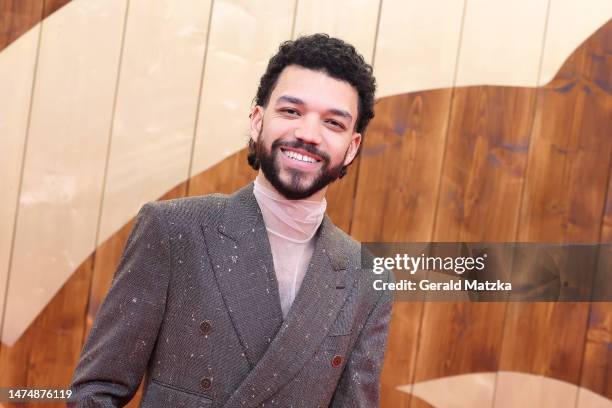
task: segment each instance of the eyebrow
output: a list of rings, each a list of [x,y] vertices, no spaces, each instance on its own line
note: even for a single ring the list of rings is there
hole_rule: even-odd
[[[307,105],[304,101],[296,97],[288,95],[283,95],[278,98],[276,103],[277,105],[282,102],[286,102],[302,106]],[[344,110],[333,108],[326,110],[330,113],[339,116],[344,117],[352,121],[352,115],[348,112]]]

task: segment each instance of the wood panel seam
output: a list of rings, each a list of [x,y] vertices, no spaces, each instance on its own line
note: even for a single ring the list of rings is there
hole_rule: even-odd
[[[458,73],[458,69],[461,50],[467,5],[468,0],[464,0],[459,30],[453,75],[451,93],[449,100],[448,111],[446,117],[446,129],[444,130],[443,149],[438,172],[438,180],[436,188],[437,196],[434,215],[430,233],[430,242],[434,239],[441,200],[441,196],[440,192],[442,183],[442,174],[446,157],[446,153],[448,148],[448,136],[451,128],[450,124],[452,116],[453,102],[455,95],[455,89]],[[418,327],[416,334],[417,343],[415,347],[414,361],[411,370],[410,378],[412,379],[410,386],[410,396],[409,406],[412,407],[415,405],[414,394],[414,385],[415,385],[421,342],[423,325],[423,321],[425,317],[425,312],[427,301],[425,299],[421,301],[421,306],[420,317]]]
[[[41,18],[38,27],[36,50],[35,55],[32,83],[31,87],[25,133],[23,144],[21,163],[19,174],[19,180],[16,197],[13,228],[9,250],[9,254],[5,291],[3,301],[2,316],[0,316],[0,339],[3,339],[4,329],[4,325],[8,301],[8,292],[9,290],[14,248],[18,222],[21,194],[23,183],[25,164],[27,152],[31,121],[33,103],[35,92],[41,43],[42,39],[43,18],[45,9],[44,4],[41,10]]]
[[[350,214],[348,228],[347,234],[352,235],[353,231],[354,212],[356,204],[357,192],[359,185],[358,181],[360,177],[361,171],[361,160],[355,160],[358,161],[355,163],[356,169],[354,169],[357,175],[354,181],[352,199],[350,207]],[[373,45],[371,66],[373,70],[374,69],[380,25],[382,6],[383,0],[379,0],[379,3],[377,19]],[[363,152],[364,142],[363,137],[361,143],[359,150]],[[379,101],[375,101],[375,104]],[[367,137],[367,130],[366,135]]]
[[[188,171],[185,190],[186,192],[186,196],[190,196],[190,183],[194,175],[192,175],[193,169],[193,164],[196,147],[197,132],[199,121],[199,114],[203,93],[203,88],[206,65],[209,47],[210,33],[211,29],[213,12],[215,0],[211,0],[209,11],[206,36],[205,47],[202,60],[202,65],[199,84],[199,88],[195,111],[195,117],[193,129],[193,133],[191,150],[188,168]]]
[[[580,365],[578,375],[578,382],[577,387],[579,387],[575,397],[575,408],[579,408],[580,388],[582,385],[582,380],[588,343],[589,323],[591,320],[591,315],[593,311],[593,301],[589,301],[589,309],[587,313],[587,324],[582,344],[582,357],[580,361]],[[609,201],[611,192],[610,183],[612,171],[612,150],[611,148],[609,163],[608,175],[606,184],[607,188],[605,197],[602,208],[602,212],[600,218],[601,222],[599,230],[599,235],[598,242],[602,244],[603,232],[605,225],[605,215],[608,199]],[[594,275],[591,288],[594,288],[595,279]],[[599,249],[596,259],[599,259],[600,251]]]
[[[87,332],[87,317],[90,305],[93,282],[93,275],[96,263],[96,253],[101,243],[99,243],[102,218],[108,173],[116,112],[119,86],[121,81],[121,73],[122,71],[128,20],[129,18],[130,0],[126,0],[124,19],[123,23],[119,55],[113,100],[111,111],[111,116],[108,131],[108,136],[104,169],[102,180],[102,188],[99,203],[95,237],[93,256],[91,266],[91,270],[89,274],[88,291],[89,295],[85,305],[81,346],[84,344]]]

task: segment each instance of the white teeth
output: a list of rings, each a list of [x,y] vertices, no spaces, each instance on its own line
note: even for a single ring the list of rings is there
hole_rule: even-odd
[[[299,154],[299,153],[292,151],[284,151],[285,155],[295,160],[297,160],[310,163],[314,163],[317,161],[312,158],[308,156]]]

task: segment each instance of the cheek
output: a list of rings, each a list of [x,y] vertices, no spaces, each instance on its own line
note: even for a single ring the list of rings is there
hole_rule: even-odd
[[[332,140],[328,145],[329,153],[332,158],[332,163],[336,164],[344,160],[346,154],[349,148],[349,143],[343,140]]]
[[[275,120],[273,119],[264,123],[263,134],[265,138],[273,141],[283,137],[292,135],[295,127],[290,121],[282,120]]]

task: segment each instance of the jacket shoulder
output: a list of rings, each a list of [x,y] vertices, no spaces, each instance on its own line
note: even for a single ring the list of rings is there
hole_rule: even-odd
[[[197,222],[203,224],[210,224],[216,222],[221,216],[228,200],[228,196],[223,194],[212,194],[206,195],[156,201],[147,203],[143,207],[150,207],[156,214],[161,219],[166,223],[175,225],[190,224]]]

